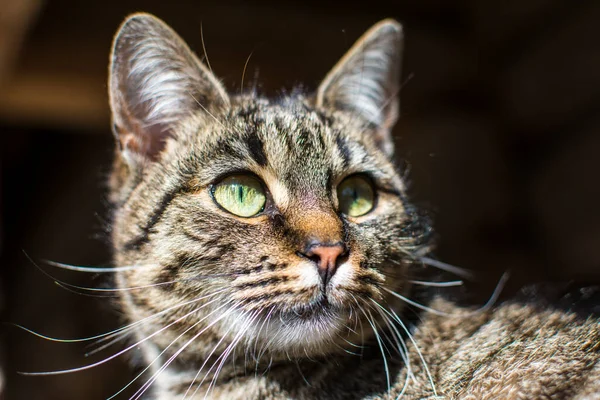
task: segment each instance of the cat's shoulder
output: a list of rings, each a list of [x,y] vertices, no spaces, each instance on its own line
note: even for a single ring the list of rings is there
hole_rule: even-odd
[[[415,325],[414,336],[415,350],[410,362],[418,370],[423,363],[419,362],[422,356],[437,384],[437,391],[452,398],[518,398],[584,398],[588,394],[600,392],[600,286],[585,286],[539,284],[525,287],[514,296],[488,309],[479,311],[471,307],[465,307],[443,298],[436,298],[429,304],[438,314],[429,313],[422,315],[419,323]],[[429,383],[425,379],[409,390],[421,390],[420,395],[428,391]]]

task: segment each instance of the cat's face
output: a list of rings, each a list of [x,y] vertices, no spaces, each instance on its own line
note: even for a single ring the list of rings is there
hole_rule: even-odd
[[[375,322],[382,306],[392,299],[390,292],[404,290],[405,259],[426,240],[428,229],[403,201],[404,186],[392,163],[389,131],[396,120],[400,39],[399,25],[389,20],[378,25],[361,40],[326,78],[315,97],[293,96],[271,101],[252,95],[229,97],[211,73],[201,65],[172,31],[153,17],[139,14],[126,21],[116,39],[111,76],[111,103],[119,147],[112,182],[116,207],[113,235],[117,265],[135,267],[116,276],[121,288],[138,287],[124,292],[121,302],[130,319],[148,318],[139,325],[141,337],[149,337],[161,350],[176,341],[173,352],[185,345],[187,352],[202,355],[237,342],[268,354],[311,355],[333,352],[371,335],[368,318]]]

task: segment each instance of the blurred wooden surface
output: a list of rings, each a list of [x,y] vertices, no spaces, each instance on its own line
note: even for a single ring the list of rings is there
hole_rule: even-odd
[[[0,82],[4,82],[15,72],[14,69],[17,60],[25,37],[28,32],[30,25],[34,22],[41,4],[41,0],[0,0]]]

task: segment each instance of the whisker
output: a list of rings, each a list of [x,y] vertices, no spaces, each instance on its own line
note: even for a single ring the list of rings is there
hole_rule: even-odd
[[[203,333],[207,330],[213,326],[218,322],[223,319],[236,309],[236,307],[241,304],[238,302],[206,327],[196,334],[176,351],[153,375],[129,400],[136,400],[140,398],[156,380],[158,377],[181,353]],[[192,328],[191,326],[188,330]],[[224,304],[228,305],[229,303]]]
[[[172,326],[178,322],[184,319],[208,305],[217,300],[217,298],[193,310],[164,327],[143,339],[112,355],[100,361],[80,367],[69,369],[53,371],[33,372],[17,372],[21,375],[28,376],[42,376],[66,374],[68,373],[77,372],[93,368],[97,366],[101,365],[126,353],[130,350],[135,348],[146,341]]]
[[[357,325],[360,326],[360,336],[363,341],[363,345],[364,343],[364,328],[362,322],[362,320],[357,311],[356,316]],[[359,308],[359,311],[363,312],[362,311],[359,304],[358,300],[354,295],[350,293],[349,295],[350,295]],[[365,346],[361,346],[361,351],[360,355],[362,359],[364,352]]]
[[[386,379],[388,391],[391,389],[390,373],[382,341],[378,331],[375,325],[372,320],[372,315],[369,310],[367,312],[362,308],[358,302],[357,303],[358,308],[365,316],[365,318],[373,330],[377,342],[381,353],[384,364],[384,368],[386,373]]]
[[[192,98],[203,110],[205,112],[216,122],[224,129],[227,129],[227,127],[214,115],[202,104],[200,102],[192,93],[188,93]]]
[[[388,316],[382,312],[383,307],[377,302],[373,299],[371,299],[378,307],[376,309],[391,332],[395,342],[396,342],[396,349],[403,361],[406,368],[406,380],[401,393],[405,391],[411,379],[416,380],[412,370],[410,359],[408,356],[408,349],[402,337],[402,336]]]
[[[241,79],[240,90],[240,96],[243,95],[244,80],[248,64],[254,52],[254,49],[249,55],[247,58],[243,68],[243,71]]]
[[[178,336],[149,363],[147,364],[145,368],[128,383],[117,392],[110,397],[106,400],[110,400],[116,397],[131,385],[149,369],[173,344],[188,332],[209,317],[217,312],[224,307],[230,303],[226,303],[218,307],[207,315],[195,323]]]
[[[9,324],[20,329],[35,336],[49,341],[63,343],[73,343],[89,341],[104,337],[111,334],[119,332],[126,328],[119,328],[110,332],[99,335],[84,338],[72,339],[64,339],[56,338],[44,335],[27,328],[23,326],[18,324],[11,323]]]
[[[256,370],[257,370],[261,358],[267,351],[272,342],[272,338],[265,341],[257,353],[256,352],[256,341],[254,350],[256,363]],[[264,322],[268,329],[268,327],[270,322],[273,317],[273,313],[275,310],[275,306],[272,306],[271,309],[267,315]],[[272,361],[273,361],[271,356],[269,364],[263,373],[264,376],[267,373],[271,366]],[[262,325],[260,329],[262,331]],[[257,339],[258,341],[258,336]]]
[[[391,324],[389,319],[381,310],[382,306],[378,302],[373,299],[370,299],[374,304],[378,306],[378,308],[375,308],[369,305],[369,306],[380,314],[384,322],[392,334],[393,338],[396,345],[396,349],[406,363],[408,363],[408,359],[405,358],[405,354],[403,352],[405,349],[404,343],[402,343],[401,336],[399,332],[393,324]]]
[[[486,303],[482,307],[467,313],[453,314],[440,311],[416,302],[387,288],[383,287],[381,288],[384,290],[408,304],[425,311],[441,316],[449,317],[454,316],[466,316],[475,315],[488,310],[493,306],[498,299],[510,275],[509,271],[506,271],[501,277],[492,294]]]
[[[90,289],[88,288],[82,287],[65,282],[55,277],[46,271],[42,268],[25,253],[26,256],[35,268],[37,268],[43,274],[50,279],[56,284],[63,289],[76,294],[81,295],[92,297],[112,297],[114,296],[109,296],[91,295],[93,294],[79,292],[73,289],[86,290]]]
[[[476,279],[474,273],[466,269],[462,268],[446,263],[433,259],[426,257],[419,257],[418,260],[425,264],[454,274],[462,277],[466,279],[472,280]]]
[[[144,289],[185,282],[193,281],[208,278],[231,276],[234,276],[238,274],[224,273],[204,275],[197,275],[193,277],[170,281],[132,287],[110,288],[95,288],[76,285],[65,282],[55,277],[43,269],[28,256],[26,255],[29,259],[31,263],[45,275],[52,280],[60,287],[75,294],[94,297],[116,297],[114,296],[105,296],[91,295],[87,293],[82,293],[72,289],[83,290],[81,291],[112,293]],[[50,265],[56,266],[61,264],[49,261]]]
[[[417,285],[433,287],[451,287],[460,286],[464,284],[465,283],[461,280],[454,281],[440,282],[418,281],[420,280],[408,280],[408,282]]]
[[[510,277],[510,271],[505,271],[499,280],[492,294],[486,304],[478,310],[479,312],[488,310],[495,304],[499,297],[502,290],[503,290],[506,283]]]
[[[201,42],[205,58],[206,62],[207,65],[211,73],[213,73],[208,57],[204,40],[203,29],[203,25],[201,21],[200,25],[201,41]]]
[[[42,260],[45,264],[62,269],[80,272],[93,273],[109,273],[129,271],[140,269],[160,267],[161,266],[157,264],[153,264],[134,266],[110,267],[88,267],[72,265],[64,263],[57,262],[49,260]]]
[[[398,315],[394,311],[390,309],[389,311],[382,307],[382,310],[387,313],[393,315],[394,318],[399,324],[405,332],[407,336],[415,348],[424,368],[431,385],[434,396],[437,397],[437,392],[434,381],[427,364],[416,342],[408,329],[404,323]]]
[[[129,332],[125,331],[117,335],[111,340],[89,351],[84,354],[84,357],[89,357],[94,354],[98,353],[107,348],[125,339],[126,339],[128,333]]]
[[[224,333],[208,355],[206,356],[204,361],[197,372],[189,386],[184,394],[183,399],[185,399],[190,391],[194,386],[195,382],[199,376],[203,369],[206,364],[217,349],[220,344],[224,341],[226,337],[233,328],[232,326]],[[221,358],[219,357],[207,372],[208,375],[216,363]],[[204,383],[204,378],[200,383],[198,387],[200,387],[203,381]],[[191,395],[194,396],[198,389]],[[238,305],[242,303],[237,303]]]
[[[195,303],[204,299],[218,295],[226,291],[226,289],[221,289],[219,291],[190,300],[183,302],[177,304],[169,307],[161,311],[146,317],[127,326],[127,330],[132,330],[136,326],[145,323],[169,312],[175,309],[187,306],[187,305]],[[98,340],[98,343],[108,340],[115,334],[112,334]],[[116,333],[117,334],[121,333]]]
[[[252,354],[256,364],[255,371],[256,374],[260,360],[260,357],[257,358],[257,352],[258,341],[263,328],[268,322],[270,320],[271,316],[275,309],[275,306],[271,306],[270,310],[269,311],[266,315],[261,325],[260,326],[255,338],[254,348],[251,354]]]
[[[52,279],[54,284],[55,284],[62,289],[79,296],[83,296],[97,298],[116,298],[116,295],[94,294],[76,290],[74,290],[79,288],[75,285],[69,284],[65,282],[58,280],[50,275],[49,274],[45,274],[48,278]],[[80,288],[83,289],[85,288]]]
[[[337,334],[337,337],[341,339],[346,343],[352,347],[358,348],[360,349],[364,348],[364,346],[358,345],[348,340],[341,336],[342,335]],[[338,345],[337,347],[339,348],[346,353],[351,355],[360,356],[360,353],[356,353],[349,350]]]
[[[210,384],[205,393],[204,400],[210,392],[214,387],[222,369],[227,359],[237,346],[243,337],[243,336],[250,328],[256,319],[260,315],[260,311],[256,311],[246,323],[244,327],[240,331],[228,347],[215,362],[212,367],[208,370],[202,382],[198,386],[195,392],[201,387],[203,382],[219,359],[222,358],[212,379]]]
[[[408,304],[420,309],[431,313],[436,315],[449,317],[454,315],[449,313],[443,312],[421,304],[412,300],[389,289],[383,287],[382,289],[403,301]]]
[[[233,276],[236,274],[224,273],[218,273],[220,274],[202,275],[197,275],[193,277],[174,280],[170,281],[160,282],[152,284],[143,285],[130,287],[110,288],[96,288],[86,287],[68,284],[69,287],[95,292],[117,292],[130,291],[150,288],[157,287],[179,283],[189,282],[204,279],[208,279],[218,277],[228,277]],[[61,283],[65,283],[58,281]]]
[[[307,386],[312,388],[313,387],[307,379],[302,371],[298,361],[296,358],[295,362],[297,370],[302,378],[304,382]]]
[[[227,290],[225,289],[220,290],[220,291],[184,302],[177,304],[155,314],[151,315],[127,325],[105,333],[89,337],[72,339],[66,339],[56,338],[44,335],[17,324],[9,324],[21,329],[40,338],[54,342],[69,343],[85,342],[99,339],[108,338],[122,331],[128,330],[149,320],[151,320],[174,309],[188,305],[219,294]]]

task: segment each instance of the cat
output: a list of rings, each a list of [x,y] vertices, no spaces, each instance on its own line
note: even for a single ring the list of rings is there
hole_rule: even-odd
[[[118,304],[128,324],[117,335],[131,336],[125,350],[142,354],[138,365],[140,386],[132,398],[171,399],[425,399],[600,399],[600,320],[589,312],[578,313],[566,307],[516,299],[479,310],[464,308],[433,294],[424,306],[414,300],[415,288],[433,244],[430,220],[407,200],[404,180],[394,165],[392,129],[399,116],[400,68],[403,38],[401,25],[393,20],[383,20],[368,30],[326,76],[314,95],[298,90],[272,100],[251,92],[232,96],[171,28],[152,15],[140,13],[127,17],[115,37],[109,71],[109,97],[117,149],[110,184],[114,212],[112,230],[115,281],[120,290]],[[407,306],[429,310],[416,315]]]

